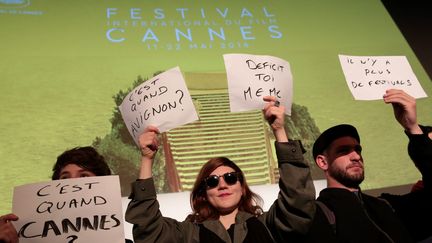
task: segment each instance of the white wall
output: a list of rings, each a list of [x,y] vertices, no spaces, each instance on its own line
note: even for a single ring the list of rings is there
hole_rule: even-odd
[[[161,211],[164,216],[176,219],[182,222],[191,211],[190,203],[190,191],[185,191],[187,192],[169,193],[158,194],[157,198],[159,202]],[[259,195],[263,198],[264,202],[263,208],[265,211],[268,210],[271,205],[277,197],[279,190],[278,184],[269,184],[271,185],[266,185],[250,186],[251,190]],[[315,180],[314,183],[316,194],[317,196],[321,190],[326,187],[326,180]],[[132,225],[126,222],[125,223],[125,235],[127,239],[132,239]],[[125,197],[123,200],[123,210],[125,213],[129,199]]]

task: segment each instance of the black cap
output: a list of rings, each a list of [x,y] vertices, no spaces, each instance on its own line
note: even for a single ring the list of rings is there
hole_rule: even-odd
[[[355,138],[360,144],[360,138],[358,133],[355,127],[351,125],[347,124],[340,124],[342,125],[337,125],[326,130],[318,137],[313,146],[313,155],[314,159],[320,154],[322,154],[327,147],[335,140],[342,137],[349,136]]]

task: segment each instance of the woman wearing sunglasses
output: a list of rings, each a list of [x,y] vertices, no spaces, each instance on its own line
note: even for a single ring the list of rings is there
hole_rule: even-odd
[[[315,208],[314,204],[315,192],[309,168],[302,155],[304,151],[299,141],[289,141],[284,128],[284,107],[279,105],[275,98],[270,96],[263,98],[267,103],[263,111],[265,117],[270,124],[277,141],[275,145],[278,159],[280,176],[279,186],[280,190],[278,198],[267,212],[263,212],[261,206],[262,202],[261,198],[249,189],[244,174],[236,164],[227,158],[221,157],[211,159],[203,165],[198,175],[191,193],[191,200],[192,212],[183,223],[161,215],[152,177],[152,163],[154,156],[158,149],[157,128],[148,126],[139,139],[142,155],[139,179],[133,183],[131,198],[126,214],[126,220],[134,225],[133,230],[134,239],[135,243],[148,242],[274,242],[290,240],[296,242],[297,237],[306,232],[312,219]]]

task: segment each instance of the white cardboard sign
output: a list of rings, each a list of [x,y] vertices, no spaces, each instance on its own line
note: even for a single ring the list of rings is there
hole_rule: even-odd
[[[61,243],[102,242],[125,243],[122,207],[119,178],[118,176],[96,176],[83,178],[56,180],[45,182],[29,184],[15,187],[13,197],[13,213],[19,217],[19,220],[13,222],[19,235],[21,243],[44,243],[48,242],[53,243]]]
[[[130,133],[137,145],[139,136],[149,124],[157,127],[161,133],[196,120],[198,119],[196,111],[182,74],[179,67],[175,67],[152,78],[144,82],[129,93],[124,99],[122,103],[119,107],[122,117]]]
[[[277,57],[270,56],[243,54],[224,54],[224,58],[227,75],[229,94],[231,112],[237,112],[258,109],[262,109],[266,103],[262,100],[264,96],[275,96],[285,107],[285,114],[291,115],[292,98],[293,94],[292,76],[289,63],[286,61]]]
[[[339,55],[339,59],[346,79],[347,84],[352,94],[356,100],[381,100],[387,89],[400,89],[404,91],[415,98],[422,98],[427,96],[414,73],[405,56],[355,56]]]

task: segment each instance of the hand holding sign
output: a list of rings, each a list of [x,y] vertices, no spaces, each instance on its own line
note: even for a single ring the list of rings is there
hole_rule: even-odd
[[[227,74],[231,112],[244,111],[263,108],[265,104],[263,100],[263,96],[273,96],[277,98],[281,104],[285,106],[285,114],[291,115],[292,97],[292,76],[288,62],[280,58],[269,56],[263,56],[243,54],[225,54],[224,58]]]
[[[422,98],[427,96],[412,70],[405,56],[351,56],[339,55],[340,62],[348,85],[351,92],[356,100],[381,100],[386,90],[391,89],[399,89],[403,90],[415,98]]]
[[[386,91],[386,93],[383,98],[384,102],[388,104],[392,104],[393,109],[395,118],[400,123],[404,130],[412,134],[421,134],[423,133],[417,121],[416,101],[415,98],[409,95],[402,90],[395,89],[391,89]]]
[[[17,243],[18,241],[18,235],[16,230],[12,223],[9,221],[17,221],[18,217],[14,214],[10,213],[5,215],[0,216],[0,242],[6,242]]]
[[[128,94],[119,107],[123,119],[136,144],[139,145],[138,140],[139,136],[147,126],[152,125],[156,126],[161,133],[171,129],[198,119],[196,111],[184,80],[182,75],[180,69],[176,67],[158,75],[138,86]]]

